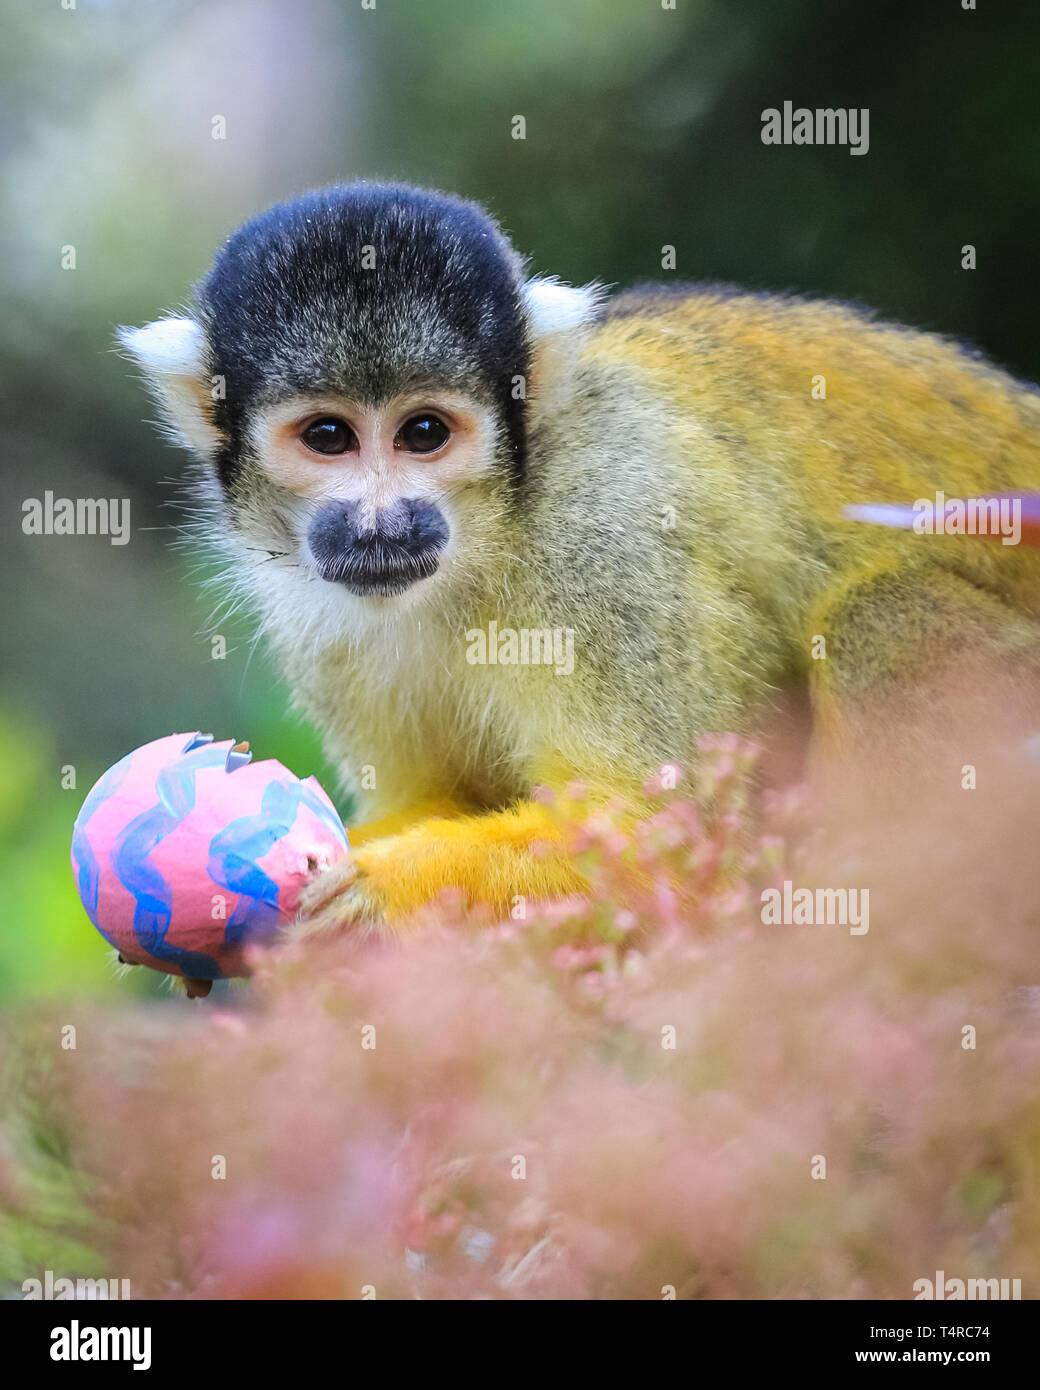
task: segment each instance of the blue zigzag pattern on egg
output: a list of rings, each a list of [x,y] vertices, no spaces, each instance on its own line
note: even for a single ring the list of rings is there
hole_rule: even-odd
[[[172,888],[149,859],[155,848],[181,824],[195,805],[195,772],[203,768],[226,765],[227,756],[223,750],[190,746],[183,761],[162,771],[157,779],[158,803],[131,821],[113,847],[110,859],[119,880],[136,901],[133,925],[135,936],[142,949],[191,978],[218,979],[224,976],[213,956],[172,945],[166,941],[172,915]]]
[[[262,940],[275,932],[284,919],[278,904],[279,886],[257,863],[289,831],[297,816],[302,803],[326,817],[326,810],[302,783],[295,786],[273,783],[264,790],[260,814],[240,818],[215,835],[211,843],[208,870],[214,881],[240,895],[240,900],[225,929],[225,943],[240,943],[248,925],[250,935]]]

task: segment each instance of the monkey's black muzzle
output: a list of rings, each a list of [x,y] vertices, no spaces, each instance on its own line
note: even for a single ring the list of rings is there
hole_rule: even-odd
[[[402,593],[414,583],[433,574],[439,565],[438,556],[450,534],[442,512],[430,502],[405,498],[380,511],[362,527],[359,504],[352,502],[329,503],[313,518],[307,537],[321,579],[345,585],[353,594],[389,596]]]

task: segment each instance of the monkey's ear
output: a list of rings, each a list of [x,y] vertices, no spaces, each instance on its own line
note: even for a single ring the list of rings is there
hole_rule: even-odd
[[[537,277],[526,282],[522,290],[532,339],[535,346],[547,338],[584,329],[593,323],[604,295],[603,287],[595,284],[575,288],[562,282],[556,277]]]
[[[165,422],[174,439],[206,459],[212,457],[222,439],[213,422],[207,363],[207,346],[204,331],[195,320],[185,317],[170,317],[136,328],[118,328],[119,342],[128,354],[141,368],[154,398],[162,411]]]
[[[602,286],[594,284],[578,288],[566,284],[553,277],[539,277],[528,281],[523,288],[532,354],[529,385],[528,408],[530,424],[536,428],[539,422],[565,406],[575,388],[575,367],[579,358],[578,343],[597,318],[600,303],[606,292]]]

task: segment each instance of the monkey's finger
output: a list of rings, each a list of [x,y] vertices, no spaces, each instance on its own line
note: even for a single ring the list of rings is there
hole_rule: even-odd
[[[291,929],[292,938],[297,941],[311,940],[319,937],[349,932],[353,938],[359,934],[366,936],[373,932],[382,933],[383,919],[377,907],[360,895],[348,893],[332,900],[328,906],[311,917],[297,921]]]
[[[334,900],[345,892],[355,883],[358,873],[357,865],[351,856],[347,855],[330,868],[319,874],[304,888],[299,900],[297,912],[298,919],[307,919],[313,917]]]
[[[362,874],[355,882],[346,885],[321,905],[317,905],[305,917],[303,911],[287,932],[294,941],[309,940],[324,935],[349,932],[352,937],[367,936],[372,933],[381,934],[385,921],[382,905]]]

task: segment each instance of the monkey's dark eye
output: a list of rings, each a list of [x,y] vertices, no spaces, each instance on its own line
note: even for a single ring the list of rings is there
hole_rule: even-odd
[[[318,453],[329,455],[341,454],[358,448],[358,442],[353,430],[343,421],[335,417],[324,417],[309,425],[302,433],[301,439],[308,448]]]
[[[440,449],[450,437],[450,430],[438,417],[431,415],[418,415],[406,421],[395,437],[395,446],[406,451],[416,453],[428,453]]]

